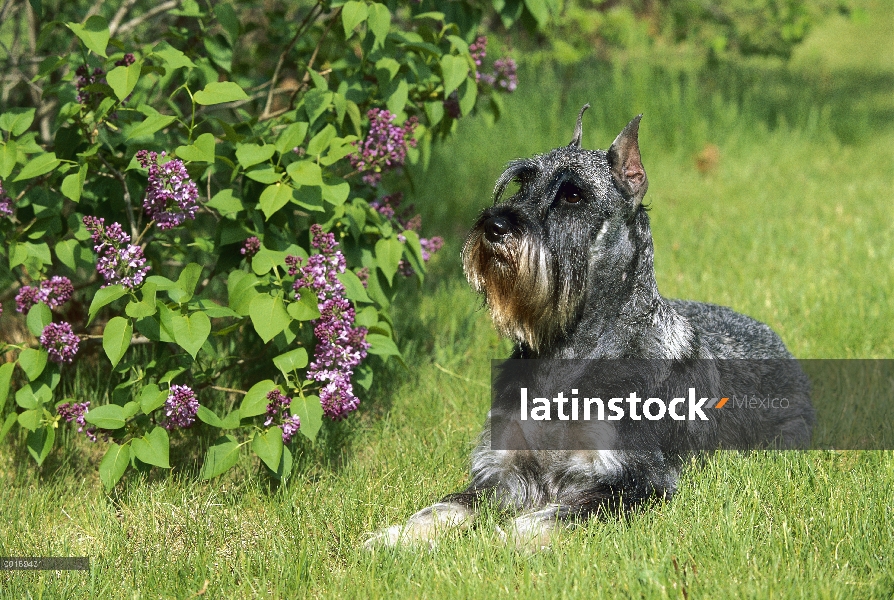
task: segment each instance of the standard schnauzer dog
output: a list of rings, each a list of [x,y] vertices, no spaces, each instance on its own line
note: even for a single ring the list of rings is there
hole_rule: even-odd
[[[620,421],[611,424],[613,446],[563,448],[543,443],[542,434],[518,428],[510,445],[495,443],[496,403],[471,460],[471,482],[465,491],[451,495],[411,516],[408,522],[373,533],[366,546],[431,543],[445,530],[470,528],[482,502],[491,502],[516,515],[505,538],[521,547],[542,547],[559,524],[628,508],[653,498],[668,499],[674,494],[682,466],[691,454],[722,448],[800,448],[808,446],[814,421],[808,382],[779,337],[768,326],[725,307],[691,301],[667,300],[658,293],[653,266],[653,247],[648,214],[642,202],[649,185],[638,146],[639,115],[626,126],[606,152],[581,149],[582,118],[588,104],[581,109],[571,143],[543,155],[512,161],[495,185],[495,204],[481,213],[462,250],[464,272],[474,290],[482,295],[498,331],[516,342],[512,359],[631,359],[677,364],[708,363],[707,387],[719,395],[761,396],[786,394],[786,411],[756,410],[714,411],[725,416],[711,421]],[[745,376],[728,359],[773,363]],[[669,381],[668,371],[656,366],[651,381]],[[513,181],[519,187],[509,199],[500,200]],[[545,361],[551,364],[581,361]]]

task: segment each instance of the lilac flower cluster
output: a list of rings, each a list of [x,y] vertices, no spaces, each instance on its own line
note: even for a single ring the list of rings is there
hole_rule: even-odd
[[[97,441],[96,435],[97,427],[86,427],[85,415],[89,411],[90,401],[82,403],[63,403],[56,407],[57,412],[59,416],[69,422],[75,421],[78,426],[78,433],[84,432],[87,437],[93,442]]]
[[[11,199],[5,192],[2,184],[2,180],[0,180],[0,217],[12,217],[14,213],[13,205]]]
[[[417,146],[413,134],[418,122],[417,117],[410,117],[401,127],[392,123],[396,117],[388,110],[373,108],[366,113],[370,120],[370,132],[362,142],[353,142],[358,151],[348,155],[353,168],[363,174],[362,180],[372,186],[378,185],[383,172],[403,165],[406,159],[407,146]]]
[[[274,424],[276,418],[280,417],[280,426],[282,430],[282,435],[283,443],[289,443],[300,427],[300,420],[298,416],[291,415],[287,415],[287,410],[291,402],[291,398],[284,395],[277,389],[269,391],[266,397],[269,401],[266,410],[267,418],[264,423],[264,427],[269,427]]]
[[[188,219],[194,219],[197,210],[198,188],[191,179],[182,161],[176,158],[160,165],[157,159],[166,157],[166,152],[158,153],[141,150],[136,153],[136,158],[140,165],[149,170],[147,191],[143,206],[148,215],[155,221],[160,229],[165,230],[179,226]]]
[[[166,419],[161,423],[163,427],[169,430],[176,428],[186,428],[191,426],[195,421],[197,412],[199,407],[199,403],[195,393],[192,389],[184,385],[171,385],[164,407]]]
[[[104,277],[106,285],[120,284],[129,289],[134,289],[142,284],[150,267],[145,265],[146,260],[140,247],[130,243],[131,237],[123,231],[119,223],[113,223],[105,228],[104,219],[91,216],[85,216],[82,221],[90,233],[95,244],[94,251],[100,255],[97,264],[97,271]]]
[[[482,74],[480,80],[489,85],[496,88],[501,88],[508,92],[514,92],[517,88],[518,83],[516,62],[511,57],[505,57],[495,61],[494,66],[495,70],[493,74]]]
[[[313,322],[315,335],[318,340],[307,374],[309,378],[321,382],[320,397],[325,414],[335,420],[358,408],[359,400],[354,394],[350,379],[354,368],[366,357],[369,344],[366,340],[366,328],[353,326],[355,317],[354,308],[344,295],[346,290],[336,275],[345,272],[346,264],[344,255],[336,249],[337,245],[333,233],[324,233],[319,225],[315,224],[310,228],[313,235],[312,246],[320,252],[310,256],[305,266],[299,266],[302,261],[299,257],[288,256],[289,275],[298,275],[293,286],[296,291],[302,288],[310,288],[316,293],[321,316]]]
[[[129,66],[135,62],[135,56],[131,53],[126,53],[123,57],[114,63],[117,66],[125,66],[125,67]]]
[[[27,313],[37,302],[42,302],[52,309],[60,307],[70,299],[74,292],[73,284],[66,276],[54,276],[50,279],[41,281],[39,287],[23,286],[17,294],[15,299],[18,313]]]
[[[50,360],[59,363],[71,363],[78,350],[79,341],[79,337],[73,333],[70,323],[65,322],[58,323],[50,323],[46,325],[39,339],[42,346],[47,350]]]
[[[480,80],[481,76],[481,68],[483,60],[486,56],[487,38],[486,36],[479,36],[473,43],[469,45],[469,51],[476,67],[476,82]]]
[[[78,93],[76,97],[77,102],[83,105],[89,105],[93,100],[97,100],[103,95],[100,93],[92,93],[83,90],[91,84],[104,81],[103,77],[105,73],[103,69],[97,67],[91,73],[88,66],[85,64],[78,67],[75,72],[77,77],[75,81],[75,86]]]
[[[245,240],[242,249],[241,247],[240,253],[248,259],[250,259],[259,252],[261,244],[259,238],[255,236],[252,236]]]

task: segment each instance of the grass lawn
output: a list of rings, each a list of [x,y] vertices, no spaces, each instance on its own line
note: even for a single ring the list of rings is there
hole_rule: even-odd
[[[358,414],[325,430],[316,446],[300,445],[294,477],[282,488],[271,483],[247,454],[232,472],[211,482],[198,481],[191,448],[183,448],[172,472],[129,473],[111,495],[103,493],[95,468],[102,450],[68,434],[39,473],[17,439],[0,447],[0,556],[91,556],[91,572],[0,572],[0,597],[7,598],[453,597],[698,598],[891,598],[894,594],[894,451],[716,454],[687,468],[675,500],[617,519],[594,522],[561,535],[551,551],[523,556],[501,545],[494,531],[500,515],[485,514],[474,531],[447,539],[433,552],[359,550],[366,532],[400,520],[466,482],[467,457],[487,410],[490,359],[506,357],[511,347],[494,334],[487,315],[462,278],[458,256],[463,237],[507,160],[568,143],[580,104],[594,103],[584,122],[584,147],[606,148],[630,117],[645,112],[640,137],[647,172],[659,287],[665,295],[723,303],[772,325],[798,358],[894,358],[894,221],[890,218],[894,170],[894,9],[870,3],[853,18],[835,17],[812,35],[787,67],[751,62],[711,82],[634,60],[612,67],[588,65],[558,73],[531,69],[497,126],[463,122],[456,137],[434,154],[428,171],[411,173],[427,234],[445,234],[447,246],[435,259],[425,286],[401,299],[397,321],[408,369],[391,362],[379,375]],[[104,382],[84,374],[82,394],[104,394]],[[698,154],[715,145],[716,159],[698,169]]]

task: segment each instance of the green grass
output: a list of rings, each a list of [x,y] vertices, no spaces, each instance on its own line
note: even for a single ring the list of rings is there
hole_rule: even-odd
[[[433,552],[386,551],[370,554],[357,549],[367,531],[403,520],[414,511],[465,484],[468,454],[488,406],[489,359],[509,354],[461,276],[457,251],[475,214],[489,203],[491,185],[507,160],[568,143],[578,107],[588,100],[595,105],[585,122],[584,146],[605,148],[632,115],[645,112],[640,138],[649,179],[659,287],[665,295],[723,303],[771,324],[799,357],[894,357],[894,262],[894,235],[889,206],[894,173],[891,40],[894,11],[869,4],[866,18],[831,20],[800,48],[791,68],[755,61],[713,79],[642,63],[579,67],[566,73],[528,70],[520,92],[508,100],[506,117],[491,129],[474,122],[462,123],[457,136],[433,156],[430,171],[412,173],[427,233],[444,233],[449,239],[423,289],[403,297],[397,322],[409,368],[386,366],[357,415],[329,429],[316,446],[301,445],[295,477],[284,487],[272,485],[248,454],[230,474],[208,483],[196,480],[193,449],[179,442],[174,471],[129,474],[110,496],[103,493],[95,469],[101,449],[68,432],[39,473],[17,439],[0,447],[0,555],[91,555],[92,572],[0,572],[0,598],[187,598],[204,590],[202,597],[433,597],[725,598],[729,597],[886,598],[894,596],[893,452],[721,453],[687,468],[675,500],[633,514],[629,519],[594,522],[562,535],[551,551],[522,556],[500,544],[494,532],[500,516],[486,513],[479,527],[465,535],[447,539]],[[81,372],[74,384],[84,396],[106,393],[103,377]],[[708,143],[720,148],[715,169],[701,173],[694,158]],[[857,93],[847,115],[843,97]],[[772,87],[761,104],[762,89],[755,81]]]

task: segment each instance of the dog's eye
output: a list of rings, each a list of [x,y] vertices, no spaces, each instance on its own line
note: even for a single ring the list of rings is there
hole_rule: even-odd
[[[558,196],[561,199],[570,204],[575,204],[581,200],[580,190],[573,185],[565,184],[560,189]]]

